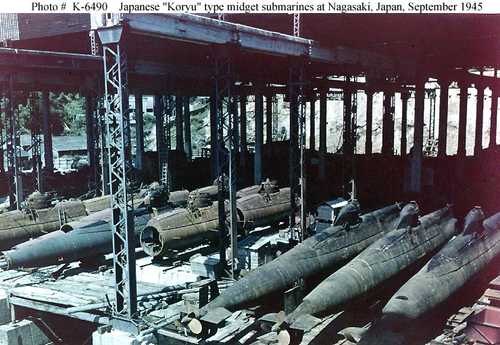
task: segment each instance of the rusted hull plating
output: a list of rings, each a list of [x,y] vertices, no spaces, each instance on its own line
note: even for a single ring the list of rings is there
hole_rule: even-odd
[[[237,200],[238,220],[242,229],[246,231],[259,227],[264,226],[278,222],[285,218],[289,215],[291,210],[290,197],[290,188],[282,188],[279,192],[267,194],[268,193],[260,193],[244,196]]]
[[[143,249],[146,254],[156,257],[166,255],[169,251],[183,248],[217,238],[218,214],[218,203],[216,202],[208,207],[199,208],[193,211],[185,208],[177,209],[169,211],[150,220],[140,235],[140,242]]]
[[[169,251],[182,249],[216,239],[218,238],[218,203],[214,202],[211,206],[192,209],[177,209],[153,218],[142,232],[140,238],[142,249],[150,256],[159,257],[167,255]],[[268,194],[262,193],[245,196],[237,200],[239,231],[248,231],[256,227],[273,224],[288,216],[291,209],[290,202],[290,188],[283,188],[277,192]]]
[[[109,222],[111,218],[111,211],[109,207],[103,210],[98,209],[109,205],[109,195],[81,202],[74,202],[80,205],[85,205],[86,213],[92,213],[82,218],[66,217],[70,221],[62,225],[59,231],[55,231],[37,238],[37,239],[20,244],[8,251],[3,252],[4,258],[0,262],[1,268],[35,267],[39,267],[61,263],[65,263],[94,257],[112,252],[112,245],[111,228]],[[138,236],[150,219],[146,207],[141,206],[134,211],[135,219],[136,247],[139,243]],[[188,191],[174,191],[169,194],[168,207],[173,207],[179,204],[184,204],[187,199]],[[134,204],[139,205],[143,204],[142,194],[134,194]],[[163,208],[160,212],[164,212]]]
[[[47,233],[57,230],[65,220],[72,221],[79,219],[87,215],[86,209],[84,205],[81,201],[64,201],[51,208],[37,210],[15,211],[8,212],[0,215],[0,250],[5,250],[9,249],[17,244],[24,242],[32,238],[35,238]]]

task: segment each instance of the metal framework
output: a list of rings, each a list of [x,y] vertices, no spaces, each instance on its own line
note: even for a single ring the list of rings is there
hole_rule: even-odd
[[[94,190],[98,188],[97,171],[98,142],[96,139],[96,132],[97,134],[96,123],[97,119],[96,114],[96,109],[97,103],[95,97],[89,93],[85,93],[85,98],[86,126],[88,158],[89,166],[91,170],[89,181],[89,190]]]
[[[9,197],[11,210],[14,208],[20,211],[23,198],[22,178],[19,167],[19,156],[20,152],[19,148],[20,138],[20,133],[17,127],[17,120],[16,102],[14,90],[14,86],[15,74],[9,74],[8,78],[9,82],[8,89],[8,105],[6,108],[6,119],[8,124],[7,141],[7,154],[9,178]]]
[[[429,103],[430,107],[429,112],[429,123],[428,127],[427,140],[424,151],[426,156],[436,156],[438,149],[438,142],[435,131],[436,125],[436,89],[426,90],[426,93],[429,99]]]
[[[217,132],[216,165],[218,189],[218,209],[220,240],[220,263],[225,266],[227,262],[225,253],[227,232],[229,229],[230,235],[231,257],[231,278],[237,278],[235,273],[237,266],[237,222],[236,199],[236,167],[235,154],[238,144],[236,133],[236,126],[235,117],[236,107],[235,98],[232,93],[232,89],[234,85],[234,74],[231,56],[227,48],[220,52],[215,52],[214,60],[215,72],[215,95],[214,99],[215,103]],[[226,193],[225,182],[226,177],[228,178],[229,200],[229,220],[227,217],[225,202]],[[224,99],[228,100],[225,108],[224,106]]]
[[[171,133],[170,128],[171,118],[175,116],[175,100],[173,96],[155,96],[154,101],[154,108],[156,123],[156,131],[157,145],[159,164],[159,170],[160,184],[167,188],[167,192],[171,190],[171,175],[169,169],[169,153],[171,149]]]
[[[135,243],[132,198],[130,194],[127,174],[131,166],[129,149],[130,142],[126,127],[129,122],[127,83],[127,60],[120,43],[122,27],[112,27],[98,31],[103,46],[105,97],[105,109],[106,135],[108,150],[111,203],[112,211],[113,261],[115,277],[115,287],[116,303],[114,307],[114,318],[132,321],[137,311],[137,288],[136,284]]]
[[[384,111],[383,116],[382,139],[382,153],[386,155],[394,155],[394,127],[395,105],[395,97],[394,93],[390,90],[385,90],[383,97],[384,97],[383,104]]]
[[[42,123],[43,132],[44,156],[44,161],[45,165],[44,167],[45,171],[51,172],[54,170],[53,151],[52,134],[52,130],[50,124],[50,94],[47,90],[43,90],[42,93],[40,106],[43,118]]]
[[[91,50],[91,54],[94,55],[98,55],[99,47],[96,39],[95,30],[90,30],[89,33],[90,44]]]
[[[342,147],[343,157],[343,180],[344,195],[350,194],[352,184],[352,180],[354,177],[353,171],[354,163],[354,143],[355,139],[353,126],[354,122],[353,117],[354,117],[353,110],[353,95],[356,91],[350,83],[350,77],[346,77],[346,86],[343,93],[343,110],[344,114],[343,129],[343,143]]]
[[[31,134],[31,144],[32,160],[34,177],[34,189],[40,192],[44,192],[42,164],[41,157],[41,147],[42,143],[41,132],[41,125],[40,110],[38,93],[32,93],[30,99],[31,107],[32,111]]]
[[[301,21],[300,17],[300,13],[297,13],[293,14],[293,35],[297,37],[300,37]]]
[[[352,119],[352,123],[351,127],[352,131],[352,135],[353,153],[357,152],[357,111],[358,97],[358,93],[356,89],[352,94],[352,103],[351,107]],[[357,77],[355,77],[354,80],[355,84],[357,81]]]
[[[305,198],[306,194],[305,175],[305,147],[306,143],[305,139],[306,105],[306,100],[304,96],[304,64],[300,61],[293,61],[289,70],[289,92],[288,96],[290,101],[290,128],[289,167],[291,195],[291,203],[290,226],[292,238],[301,241],[306,238],[306,202]],[[293,232],[296,227],[295,215],[299,207],[300,206],[300,219],[298,235]],[[297,204],[297,197],[300,197],[300,205]]]
[[[356,178],[357,174],[356,171],[355,154],[357,151],[357,119],[358,121],[357,112],[358,98],[358,94],[357,90],[353,90],[351,104],[351,135],[352,151],[351,172],[352,176],[351,177],[351,187],[352,187],[350,195],[350,200],[356,199]],[[354,82],[357,82],[357,77],[354,77]]]
[[[95,113],[95,119],[96,129],[95,133],[96,143],[96,161],[100,162],[96,166],[96,181],[101,182],[96,185],[96,190],[98,187],[101,191],[96,191],[98,195],[109,195],[109,168],[108,164],[109,160],[108,155],[108,150],[106,136],[106,132],[104,100],[103,98],[98,98]]]

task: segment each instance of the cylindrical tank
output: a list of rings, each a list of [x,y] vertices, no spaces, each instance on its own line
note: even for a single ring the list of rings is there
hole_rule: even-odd
[[[240,190],[236,193],[237,198],[241,198],[250,195],[256,194],[262,192],[269,192],[267,193],[275,192],[279,190],[276,180],[269,180],[269,179],[264,182],[260,184],[247,187]]]
[[[176,209],[165,213],[151,219],[141,234],[140,241],[145,253],[151,256],[160,257],[166,255],[169,250],[183,249],[213,240],[218,239],[218,202],[210,203],[208,194],[200,193],[195,195],[191,194],[187,209]],[[244,230],[248,231],[256,227],[269,225],[277,222],[287,217],[291,211],[290,200],[290,187],[279,190],[274,189],[263,189],[258,193],[237,199],[236,204],[238,216],[238,231]],[[229,207],[226,200],[225,205],[226,213]]]
[[[110,222],[97,220],[87,224],[66,232],[61,230],[50,233],[33,240],[21,244],[3,253],[4,257],[0,262],[3,261],[3,265],[5,269],[40,267],[76,261],[85,259],[92,258],[112,252],[112,234]],[[138,234],[146,224],[150,217],[145,209],[135,210],[135,233]]]
[[[0,215],[0,250],[5,250],[10,248],[15,245],[36,237],[40,236],[46,233],[54,231],[60,228],[61,224],[70,221],[74,221],[87,215],[84,204],[80,201],[64,201],[54,206],[56,207],[37,210],[31,209],[20,211],[13,211]]]
[[[72,231],[72,230],[89,226],[101,221],[105,222],[109,222],[111,218],[112,213],[111,208],[108,208],[103,210],[95,212],[87,216],[74,221],[68,222],[62,225],[60,229],[61,231],[66,232]]]
[[[189,191],[187,190],[179,190],[181,191],[176,191],[170,192],[168,201],[171,206],[175,207],[181,207],[186,205],[189,195]]]
[[[242,228],[246,231],[256,228],[256,227],[269,225],[280,221],[288,216],[291,210],[290,195],[290,188],[283,188],[271,193],[261,192],[243,197],[237,200],[238,217]]]
[[[109,195],[105,195],[103,196],[97,197],[82,201],[85,206],[88,215],[105,209],[110,208],[110,197]]]
[[[141,245],[145,253],[151,256],[164,256],[170,250],[179,249],[205,242],[208,240],[217,238],[218,218],[218,203],[215,202],[209,206],[197,208],[174,209],[151,219],[140,235],[140,239]]]

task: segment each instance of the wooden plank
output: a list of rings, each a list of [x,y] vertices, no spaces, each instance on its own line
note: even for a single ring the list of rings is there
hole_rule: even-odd
[[[52,290],[36,286],[28,286],[22,287],[14,288],[10,290],[11,295],[38,301],[51,303],[65,305],[77,306],[96,302],[96,300],[94,299],[79,297],[77,297],[73,294],[65,293]]]
[[[75,283],[63,282],[57,283],[49,282],[41,285],[40,287],[65,294],[68,293],[76,297],[80,297],[84,299],[99,300],[104,300],[106,294],[110,295],[114,295],[114,289],[100,286],[92,286],[89,284],[79,284]]]
[[[109,324],[110,322],[109,318],[103,316],[86,313],[76,313],[69,316],[65,313],[65,308],[63,308],[52,305],[39,302],[18,297],[11,297],[10,302],[12,305],[26,308],[33,309],[55,314],[62,315],[98,324],[105,325]]]
[[[490,288],[493,289],[500,290],[500,276],[498,276],[498,277],[491,281],[489,285]]]

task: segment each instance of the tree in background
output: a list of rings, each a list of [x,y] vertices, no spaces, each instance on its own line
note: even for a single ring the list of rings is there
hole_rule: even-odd
[[[57,136],[64,135],[85,135],[85,98],[78,94],[66,93],[50,93],[50,102],[51,106],[50,113],[50,124],[53,135]],[[36,97],[39,106],[34,107],[24,99],[19,106],[19,125],[23,133],[28,134],[31,127],[32,114],[33,109],[41,109],[40,105],[41,99],[41,94],[37,92]],[[29,96],[34,97],[33,94]]]

